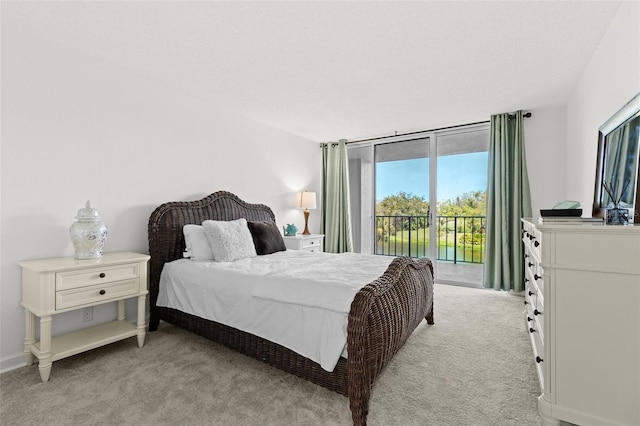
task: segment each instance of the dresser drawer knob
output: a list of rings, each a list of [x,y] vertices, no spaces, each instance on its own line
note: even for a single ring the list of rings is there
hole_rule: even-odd
[[[100,279],[101,278],[105,278],[106,274],[103,272],[99,274]]]
[[[533,321],[533,318],[532,318],[528,316],[527,317],[527,321],[529,322]]]
[[[537,241],[535,241],[534,244],[535,247],[537,247],[541,244]]]
[[[534,314],[535,316],[543,314],[541,313],[543,312],[536,310],[538,309],[534,309]]]
[[[539,363],[543,362],[543,359],[538,356],[536,356],[536,362]]]
[[[99,294],[102,295],[106,294],[106,291],[103,289],[99,291]]]
[[[526,306],[528,303],[528,301],[525,300],[524,303]]]
[[[542,278],[542,276],[538,276],[537,274],[534,274],[534,279],[537,280]]]
[[[535,295],[534,294],[534,293],[530,291],[528,291],[529,296]]]
[[[529,262],[528,265],[530,267],[534,266],[535,265],[531,262]]]
[[[531,328],[529,329],[530,333],[534,333],[536,330],[533,328]]]

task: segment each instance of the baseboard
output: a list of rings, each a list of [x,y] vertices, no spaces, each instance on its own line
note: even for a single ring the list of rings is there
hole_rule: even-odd
[[[26,366],[25,358],[24,357],[24,353],[20,353],[15,355],[8,358],[0,359],[0,374]]]

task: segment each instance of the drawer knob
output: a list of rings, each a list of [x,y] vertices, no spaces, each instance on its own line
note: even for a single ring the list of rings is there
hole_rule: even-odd
[[[528,236],[530,240],[536,239],[534,238],[536,237],[530,234]]]
[[[105,278],[106,274],[103,272],[99,274],[100,279],[101,278]]]
[[[534,294],[534,293],[530,291],[528,292],[529,296],[535,295]]]
[[[543,362],[543,359],[538,356],[536,356],[536,362],[539,363]]]
[[[538,276],[537,274],[534,274],[534,279],[537,280],[542,278],[542,276]]]
[[[526,306],[528,303],[528,301],[525,300],[524,303]]]
[[[541,313],[543,312],[536,310],[538,309],[534,309],[534,314],[535,316],[543,314]]]
[[[525,253],[524,256],[526,258],[530,257],[529,256],[529,255]]]
[[[534,333],[536,330],[533,328],[531,328],[529,329],[530,333]]]
[[[538,247],[540,243],[537,241],[535,241],[534,244],[535,247]]]
[[[528,262],[528,266],[531,267],[535,265],[531,262]]]
[[[533,321],[533,318],[532,318],[528,316],[527,319],[528,323],[529,322]]]
[[[106,291],[103,289],[99,291],[99,294],[102,295],[106,294]]]

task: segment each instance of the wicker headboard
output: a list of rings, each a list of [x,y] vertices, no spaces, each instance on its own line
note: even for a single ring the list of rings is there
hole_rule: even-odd
[[[275,221],[275,215],[267,205],[247,203],[234,194],[224,191],[218,191],[200,200],[188,202],[170,202],[162,204],[154,210],[150,217],[148,225],[149,252],[150,258],[149,285],[151,312],[153,316],[158,294],[158,288],[161,272],[165,263],[181,258],[185,249],[185,243],[183,233],[183,226],[187,224],[200,224],[205,220],[235,220],[241,218],[245,218],[250,221]]]

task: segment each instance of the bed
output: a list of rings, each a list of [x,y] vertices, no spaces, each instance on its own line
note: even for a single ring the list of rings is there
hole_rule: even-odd
[[[375,379],[423,319],[433,325],[433,271],[431,261],[425,258],[415,259],[400,257],[393,259],[384,273],[357,291],[349,309],[347,327],[347,356],[340,356],[332,371],[328,371],[318,363],[280,344],[233,327],[172,308],[157,305],[162,271],[166,263],[182,260],[185,247],[183,225],[200,224],[206,220],[229,221],[244,218],[249,221],[276,221],[272,211],[267,205],[247,203],[231,192],[219,191],[197,201],[164,203],[154,210],[150,217],[148,228],[150,261],[149,282],[150,304],[150,318],[149,331],[156,331],[161,320],[185,329],[261,361],[348,397],[354,425],[365,425],[371,392]]]

